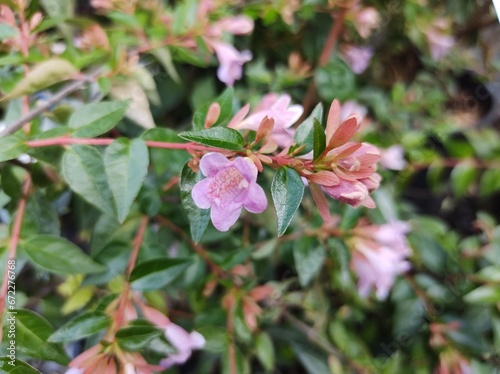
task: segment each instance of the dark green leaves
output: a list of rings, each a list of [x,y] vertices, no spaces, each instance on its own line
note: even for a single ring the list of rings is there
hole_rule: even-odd
[[[143,262],[135,267],[130,277],[130,281],[134,289],[139,290],[153,290],[158,289],[167,285],[173,281],[185,271],[191,264],[191,259],[185,258],[160,258]]]
[[[326,257],[324,249],[320,246],[314,238],[308,237],[303,237],[294,242],[293,251],[297,274],[298,274],[299,282],[302,287],[306,287],[310,282],[320,271]]]
[[[353,95],[355,88],[355,75],[343,60],[337,58],[326,65],[317,69],[315,75],[315,80],[319,95],[324,101],[331,102],[336,98],[343,102],[348,99]]]
[[[105,270],[105,267],[95,262],[72,243],[65,239],[57,236],[47,235],[38,235],[30,238],[24,245],[24,249],[29,258],[38,265],[52,272],[66,274],[81,274],[96,273]]]
[[[139,351],[149,344],[152,340],[161,336],[163,332],[157,328],[151,325],[134,325],[121,329],[116,333],[116,337],[120,346],[124,349],[128,351]]]
[[[297,146],[306,146],[301,153],[304,154],[310,152],[313,148],[313,126],[315,120],[322,122],[323,114],[323,107],[320,102],[313,110],[310,116],[301,123],[296,132],[294,136],[295,141]]]
[[[149,156],[147,148],[143,140],[137,139],[131,141],[125,138],[120,138],[111,144],[106,151],[104,157],[93,147],[82,145],[72,146],[64,155],[62,161],[62,175],[72,189],[90,203],[106,213],[115,215],[121,223],[125,220],[147,174],[149,162]]]
[[[108,184],[103,159],[100,153],[93,147],[85,145],[74,145],[67,150],[64,155],[62,161],[62,175],[72,190],[82,196],[85,200],[104,212],[110,214],[114,213],[113,197]]]
[[[120,138],[113,142],[107,149],[104,156],[104,165],[110,188],[114,198],[115,205],[118,221],[123,222],[129,213],[131,206],[141,187],[148,172],[149,156],[147,147],[143,140],[139,139],[130,140],[126,138]]]
[[[186,131],[179,134],[181,138],[205,145],[237,151],[243,149],[244,140],[241,134],[237,131],[229,128],[219,127],[212,127],[208,129],[196,131]]]
[[[66,366],[69,360],[63,348],[60,344],[50,343],[47,341],[49,337],[53,332],[53,328],[46,319],[32,311],[23,309],[17,310],[15,315],[16,321],[16,350],[31,357],[43,360],[53,361]]]
[[[48,341],[53,342],[64,342],[64,343],[77,340],[86,337],[90,336],[100,331],[110,325],[111,321],[110,316],[103,312],[95,311],[93,312],[89,312],[79,315],[67,323],[49,337]]]
[[[19,132],[14,134],[0,138],[0,162],[16,158],[29,149],[24,143],[24,136]]]
[[[313,122],[314,122],[313,129],[313,150],[314,160],[318,159],[318,157],[322,154],[326,147],[326,138],[325,131],[322,126],[318,120],[314,119]]]
[[[40,372],[25,362],[17,359],[13,360],[7,357],[0,357],[0,369],[2,373],[11,374],[40,374]]]
[[[124,116],[129,105],[129,101],[123,101],[121,102],[104,102],[88,104],[76,110],[69,119],[69,127],[75,129],[72,135],[74,137],[95,137],[107,132],[113,128]]]
[[[271,191],[277,215],[277,231],[279,236],[283,235],[290,223],[302,200],[304,189],[304,185],[299,174],[294,170],[287,167],[283,167],[278,170],[273,179],[271,187]]]
[[[196,206],[191,195],[191,191],[196,183],[201,180],[201,173],[195,174],[189,167],[187,163],[182,170],[180,185],[182,204],[190,225],[190,230],[193,241],[198,242],[201,238],[206,229],[210,219],[210,211],[207,209],[201,209]]]

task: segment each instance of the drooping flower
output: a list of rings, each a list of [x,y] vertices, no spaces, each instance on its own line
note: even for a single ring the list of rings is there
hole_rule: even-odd
[[[355,235],[347,241],[352,250],[351,267],[358,277],[358,289],[361,296],[366,297],[372,289],[375,289],[377,298],[382,299],[386,298],[394,282],[397,275],[409,270],[410,264],[406,259],[411,252],[406,239],[406,233],[411,229],[407,223],[400,221],[390,223],[378,226],[374,225],[359,226],[350,231]]]
[[[372,47],[368,46],[362,47],[351,45],[344,45],[342,49],[342,55],[344,59],[350,67],[352,71],[356,74],[361,74],[366,70],[370,63],[374,52]]]
[[[194,349],[202,349],[205,345],[205,339],[201,334],[195,331],[189,333],[181,327],[173,323],[170,323],[163,327],[165,331],[165,336],[176,349],[176,353],[171,354],[165,359],[161,360],[160,365],[165,368],[168,368],[174,365],[184,364],[190,357]]]
[[[223,42],[212,42],[211,44],[214,49],[220,64],[220,65],[217,71],[217,75],[220,81],[224,82],[228,86],[233,86],[235,81],[241,79],[243,70],[243,64],[251,60],[252,58],[252,53],[247,50],[240,52],[231,45]]]
[[[233,128],[242,129],[247,129],[257,131],[263,119],[267,117],[274,120],[274,126],[270,134],[270,139],[275,142],[278,146],[284,148],[288,147],[294,143],[294,137],[295,130],[290,127],[299,119],[303,112],[303,107],[300,105],[291,105],[291,97],[285,94],[281,95],[271,93],[264,96],[260,103],[255,109],[252,114],[238,124],[234,124]]]
[[[398,145],[394,145],[382,151],[382,155],[380,159],[381,165],[387,169],[394,170],[402,170],[406,167],[406,162],[404,158],[404,150],[402,146]]]
[[[369,194],[379,186],[381,178],[376,172],[376,164],[380,157],[380,151],[374,146],[367,143],[358,143],[349,141],[359,129],[362,120],[358,115],[351,116],[340,122],[340,107],[338,101],[334,99],[329,112],[326,130],[326,144],[325,155],[320,158],[317,163],[319,167],[332,172],[328,174],[328,180],[314,179],[314,175],[307,178],[321,185],[326,193],[334,198],[345,202],[355,207],[362,205],[369,208],[375,208],[375,203]]]
[[[240,215],[242,207],[253,213],[262,213],[267,206],[267,199],[263,189],[256,182],[258,171],[256,166],[249,158],[237,157],[234,161],[230,161],[220,153],[206,153],[200,161],[200,169],[206,178],[196,184],[192,191],[192,196],[195,203],[199,208],[206,209],[211,208],[210,216],[213,224],[220,231],[227,231],[236,222]]]

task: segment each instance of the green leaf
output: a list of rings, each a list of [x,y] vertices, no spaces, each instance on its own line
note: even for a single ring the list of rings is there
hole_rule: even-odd
[[[6,24],[0,24],[0,41],[1,41],[15,37],[18,35],[18,30]]]
[[[342,101],[344,101],[352,97],[355,91],[355,86],[356,78],[354,74],[346,63],[337,58],[322,67],[316,69],[315,76],[315,80],[319,95],[324,101],[331,102],[336,98]]]
[[[116,241],[107,244],[101,243],[106,245],[98,253],[93,255],[93,259],[98,263],[106,266],[107,270],[100,273],[90,275],[86,277],[82,283],[82,285],[101,285],[105,284],[117,276],[123,274],[127,266],[131,250],[131,243],[124,243]],[[122,237],[120,240],[124,240]],[[97,225],[99,225],[98,221]]]
[[[109,145],[104,156],[104,164],[109,186],[113,195],[118,219],[121,224],[124,221],[129,212],[133,202],[137,195],[147,175],[149,162],[149,155],[147,147],[145,143],[142,139],[137,139],[131,140],[127,138],[119,138]]]
[[[310,152],[313,148],[313,127],[315,119],[321,123],[323,118],[323,107],[320,102],[313,110],[310,116],[301,123],[297,128],[297,130],[294,136],[294,139],[297,145],[298,146],[305,145],[305,147],[301,153],[301,154],[305,154]]]
[[[261,332],[257,337],[255,343],[256,355],[259,360],[263,366],[267,371],[271,371],[274,367],[275,363],[275,353],[273,343],[269,335],[265,332]]]
[[[0,372],[8,374],[42,374],[30,365],[23,361],[16,359],[12,360],[8,357],[0,357]]]
[[[298,274],[299,282],[302,287],[306,287],[314,277],[318,275],[322,267],[326,257],[324,248],[318,245],[314,238],[310,237],[302,237],[294,242],[293,251],[294,258],[297,274]]]
[[[143,262],[134,268],[130,277],[130,281],[134,289],[139,290],[155,290],[163,287],[171,283],[185,271],[191,264],[192,260],[188,258],[158,258]]]
[[[234,92],[233,88],[228,88],[215,100],[220,106],[220,113],[219,117],[213,126],[220,126],[224,125],[229,121],[232,116],[233,108]],[[195,113],[193,117],[193,130],[203,130],[206,118],[209,108],[212,103],[209,103],[204,105],[199,109]]]
[[[38,265],[52,272],[64,274],[84,274],[101,272],[105,270],[105,267],[95,262],[79,248],[69,241],[61,237],[49,235],[39,235],[32,237],[26,242],[23,247],[26,253],[31,260]]]
[[[464,296],[463,299],[466,302],[472,304],[492,305],[500,302],[500,285],[484,285],[475,289]]]
[[[8,314],[6,318],[7,323],[3,326],[9,325],[8,321],[10,316],[15,316],[16,324],[16,349],[18,353],[22,353],[33,358],[57,362],[62,365],[68,365],[69,359],[63,348],[60,344],[52,343],[48,342],[47,340],[54,330],[48,321],[40,315],[32,311],[23,309],[15,310],[16,314]]]
[[[16,158],[27,151],[30,148],[24,144],[24,135],[20,132],[0,138],[0,162],[1,162]]]
[[[115,210],[113,203],[113,196],[108,184],[102,155],[93,147],[86,145],[72,145],[64,154],[62,160],[62,176],[72,190],[79,194],[88,202],[92,204],[105,213],[114,214]]]
[[[326,147],[326,138],[325,131],[322,126],[320,122],[314,118],[313,123],[314,123],[313,128],[313,148],[314,160],[315,160],[322,154]]]
[[[92,335],[97,333],[111,324],[111,317],[104,312],[96,311],[81,314],[74,318],[59,329],[49,337],[48,342],[65,342],[75,341]]]
[[[124,350],[133,352],[140,351],[146,346],[154,339],[159,337],[164,333],[156,327],[149,325],[137,325],[135,326],[131,326],[120,329],[115,335],[121,348],[125,349]]]
[[[500,190],[500,169],[489,169],[484,171],[481,177],[479,189],[479,194],[483,196],[489,195],[494,193]],[[0,153],[1,155],[1,150]]]
[[[294,351],[297,355],[300,361],[309,374],[329,374],[331,373],[328,367],[327,360],[326,356],[312,348],[313,346],[309,344],[305,344],[296,342],[293,342],[292,345]]]
[[[278,237],[284,234],[290,223],[302,200],[304,191],[304,185],[299,174],[293,169],[286,167],[281,167],[275,175],[272,182],[271,189],[272,196],[276,211],[277,217],[277,227]]]
[[[9,94],[8,97],[10,99],[21,96],[26,95],[39,91],[52,85],[60,82],[74,78],[78,71],[71,63],[66,60],[59,58],[51,58],[40,63],[34,66],[16,86]]]
[[[179,84],[181,83],[181,79],[177,71],[173,62],[171,52],[166,46],[162,48],[157,48],[150,51],[151,54],[156,57],[158,61],[163,67],[168,74],[172,79],[175,82]]]
[[[500,283],[500,265],[492,265],[481,269],[479,272],[475,274],[476,277],[486,282]]]
[[[93,138],[109,131],[124,117],[130,102],[126,101],[118,101],[116,102],[103,102],[87,104],[77,109],[71,116],[68,124],[70,128],[75,129],[72,135],[74,137]]]
[[[241,134],[237,131],[233,129],[221,127],[210,127],[212,128],[198,131],[186,131],[179,134],[181,138],[198,143],[209,146],[231,150],[236,150],[234,151],[242,150],[244,144],[244,140]]]
[[[463,196],[467,191],[469,187],[477,178],[478,174],[478,170],[473,166],[467,165],[463,163],[456,166],[453,170],[451,174],[451,183],[454,194],[459,197]]]
[[[187,162],[182,171],[180,183],[180,189],[182,205],[188,219],[190,227],[190,231],[193,241],[197,243],[203,235],[208,225],[210,218],[210,209],[201,209],[196,206],[191,196],[191,192],[195,184],[202,179],[201,172],[196,174],[189,168]]]

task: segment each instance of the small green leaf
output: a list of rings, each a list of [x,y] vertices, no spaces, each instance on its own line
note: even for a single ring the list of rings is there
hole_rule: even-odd
[[[478,171],[474,166],[468,165],[463,163],[456,166],[453,170],[451,174],[451,183],[454,194],[459,197],[463,196],[467,191],[470,185],[477,179]]]
[[[52,85],[60,82],[74,78],[78,71],[71,63],[66,60],[59,58],[51,58],[40,63],[34,66],[16,86],[13,91],[9,93],[8,97],[9,99],[33,93],[39,91]]]
[[[92,311],[77,316],[63,326],[50,336],[48,340],[50,342],[64,342],[64,343],[81,339],[95,334],[110,325],[111,321],[111,317],[104,312]]]
[[[332,374],[328,367],[326,355],[322,353],[315,349],[313,345],[296,342],[293,342],[292,345],[294,351],[297,355],[301,363],[306,370],[310,374]]]
[[[159,258],[143,262],[134,268],[130,277],[130,281],[134,289],[139,290],[156,290],[169,284],[182,274],[191,264],[192,260],[188,258]]]
[[[117,102],[103,102],[87,104],[77,109],[71,116],[68,124],[70,128],[75,129],[72,135],[74,137],[79,137],[88,138],[96,137],[109,131],[124,117],[130,103],[127,101],[119,101]]]
[[[54,330],[48,321],[40,315],[32,311],[24,309],[15,310],[16,314],[11,315],[15,316],[16,326],[16,348],[17,352],[35,358],[43,360],[54,361],[62,365],[68,365],[69,359],[61,344],[49,343],[47,340]],[[19,372],[19,374],[24,374],[24,372]],[[10,325],[7,323],[4,326]],[[9,317],[7,316],[7,321]]]
[[[233,108],[234,92],[233,88],[228,88],[215,100],[220,106],[220,112],[219,117],[213,126],[220,126],[224,125],[229,121],[232,116]],[[212,103],[206,104],[196,111],[193,117],[193,130],[203,130],[206,118],[209,108]]]
[[[302,287],[306,287],[314,277],[318,275],[326,258],[325,251],[312,237],[303,237],[295,241],[293,249],[294,258],[297,274],[298,274],[299,282]]]
[[[16,133],[0,138],[0,162],[1,162],[16,158],[27,151],[30,148],[24,144],[25,139],[21,131]]]
[[[72,190],[79,194],[88,202],[92,204],[105,213],[112,214],[116,213],[113,204],[113,196],[108,183],[102,156],[95,148],[87,145],[74,145],[67,149],[62,158],[62,175]]]
[[[15,37],[18,35],[18,30],[6,24],[0,24],[0,41],[1,41]]]
[[[194,242],[198,242],[203,235],[208,225],[210,218],[210,209],[201,209],[196,206],[191,196],[191,192],[195,184],[201,180],[201,173],[195,174],[186,163],[182,171],[180,183],[180,189],[182,205],[188,219],[190,227],[191,236]]]
[[[492,194],[500,190],[500,169],[489,169],[485,170],[481,176],[479,191],[480,195],[484,196]],[[1,150],[0,153],[1,155]]]
[[[118,219],[121,223],[125,220],[136,197],[147,175],[149,162],[149,155],[147,147],[145,143],[142,139],[137,139],[131,140],[127,138],[119,138],[112,143],[107,149],[104,156],[104,164],[109,186],[113,195]]]
[[[336,98],[341,101],[345,101],[352,97],[355,91],[356,76],[345,62],[337,58],[336,58],[324,66],[316,69],[315,76],[316,88],[317,86],[319,95],[324,101],[331,102]]]
[[[305,154],[310,152],[313,148],[313,126],[315,120],[322,122],[323,114],[323,107],[320,102],[313,110],[310,116],[301,123],[297,128],[297,130],[294,136],[294,139],[298,147],[304,145],[305,147],[300,154]]]
[[[326,138],[325,131],[322,126],[318,120],[314,119],[313,122],[314,123],[313,128],[313,148],[314,160],[315,160],[322,154],[326,147]]]
[[[26,253],[31,260],[38,265],[52,272],[64,274],[84,274],[101,272],[105,270],[105,267],[95,262],[89,257],[79,248],[75,245],[67,240],[61,237],[49,235],[40,235],[31,237],[23,246]]]
[[[299,174],[293,169],[287,167],[283,167],[278,170],[273,179],[271,187],[271,192],[277,215],[277,227],[278,237],[284,234],[290,223],[302,200],[304,191],[304,185]]]
[[[500,302],[500,285],[484,285],[475,289],[464,296],[463,299],[466,302],[472,304],[492,305]]]
[[[244,144],[244,140],[241,134],[237,131],[229,128],[219,127],[212,127],[208,129],[197,131],[186,131],[179,134],[181,138],[191,141],[209,146],[231,150],[242,150]]]
[[[140,351],[146,346],[154,339],[159,337],[164,333],[156,327],[149,325],[137,325],[135,326],[131,326],[120,329],[115,335],[121,348],[125,349],[124,350],[133,352]]]
[[[8,357],[0,357],[0,369],[2,373],[9,374],[42,374],[30,365],[23,361],[16,359],[12,360]]]
[[[157,48],[150,51],[151,54],[156,57],[158,61],[163,67],[173,81],[181,85],[181,79],[177,71],[173,62],[171,52],[166,46],[162,48]]]
[[[256,355],[263,366],[267,371],[271,371],[274,367],[275,363],[275,353],[273,343],[269,335],[265,332],[261,332],[257,337],[255,343]]]

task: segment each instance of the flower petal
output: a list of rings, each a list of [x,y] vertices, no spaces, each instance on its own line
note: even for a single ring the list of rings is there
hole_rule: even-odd
[[[213,152],[204,155],[200,162],[200,168],[203,174],[207,177],[212,177],[216,175],[221,169],[231,166],[231,162],[226,157],[219,153]]]
[[[251,183],[256,181],[258,173],[257,167],[251,159],[246,157],[240,157],[235,159],[232,166],[236,168],[247,181],[247,182]]]
[[[231,226],[237,221],[240,215],[241,211],[241,205],[237,206],[236,208],[230,209],[226,207],[222,207],[215,205],[213,205],[210,212],[211,218],[213,224],[216,229],[222,232],[228,231]]]
[[[211,207],[212,203],[207,194],[207,190],[209,186],[213,180],[210,178],[205,178],[194,186],[192,190],[191,195],[196,206],[202,209],[207,209]]]
[[[256,183],[251,183],[248,189],[248,192],[244,201],[243,204],[246,210],[252,213],[261,213],[266,209],[267,205],[267,198],[264,191],[261,186]]]

